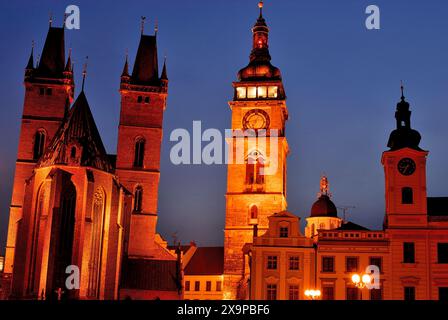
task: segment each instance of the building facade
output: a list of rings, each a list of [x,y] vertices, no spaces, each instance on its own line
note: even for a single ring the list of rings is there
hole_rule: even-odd
[[[82,89],[73,104],[75,90],[71,57],[65,58],[65,28],[52,27],[51,22],[40,60],[36,66],[32,52],[25,71],[25,95],[11,207],[2,285],[3,296],[15,299],[125,299],[180,298],[181,275],[180,254],[167,248],[167,244],[156,232],[158,191],[163,113],[165,109],[168,85],[166,65],[159,76],[156,35],[146,35],[142,32],[132,74],[129,74],[127,57],[121,80],[121,108],[117,155],[107,154],[93,118],[84,88],[85,72]],[[72,267],[79,271],[79,289],[69,290],[66,286],[66,280]]]

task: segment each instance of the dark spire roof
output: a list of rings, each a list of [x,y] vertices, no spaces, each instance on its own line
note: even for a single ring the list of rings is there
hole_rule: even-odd
[[[145,85],[149,85],[158,84],[159,80],[158,74],[158,68],[157,45],[156,36],[144,35],[142,33],[139,45],[133,70],[131,79],[133,83],[138,84]]]
[[[259,1],[260,14],[252,30],[253,36],[253,42],[249,65],[240,70],[238,74],[238,79],[244,81],[277,80],[281,80],[281,74],[280,70],[271,64],[271,57],[269,51],[269,46],[268,42],[269,38],[269,29],[262,14],[263,2]]]
[[[64,71],[67,72],[72,72],[72,68],[71,53],[71,48],[69,51],[69,55],[67,61]]]
[[[164,62],[161,76],[161,80],[168,80],[167,72],[166,63],[166,59],[165,57]]]
[[[37,76],[44,77],[62,77],[65,66],[65,49],[64,32],[64,28],[59,28],[50,26],[42,53],[37,71]]]
[[[26,70],[33,70],[34,68],[34,43],[33,43],[30,55],[26,68]]]
[[[123,69],[121,76],[122,77],[129,77],[129,69],[128,58],[128,54],[126,53],[125,63]]]
[[[55,136],[39,162],[38,167],[43,167],[60,164],[67,164],[71,162],[71,146],[76,146],[80,148],[79,166],[84,166],[91,167],[108,172],[112,172],[112,166],[107,155],[84,92],[82,91],[69,112],[67,117],[57,132]]]
[[[397,129],[393,131],[390,135],[388,143],[388,147],[392,150],[396,150],[401,149],[406,147],[417,150],[422,150],[418,147],[421,140],[421,136],[419,132],[411,128],[411,114],[410,107],[409,103],[405,99],[404,92],[404,88],[402,84],[401,89],[401,101],[397,105],[395,115]]]

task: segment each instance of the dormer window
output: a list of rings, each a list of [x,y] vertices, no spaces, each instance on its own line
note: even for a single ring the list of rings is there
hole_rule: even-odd
[[[138,96],[137,101],[138,103],[142,103],[143,99],[143,97],[142,96]]]
[[[282,238],[288,238],[289,234],[289,228],[287,227],[280,227],[279,237]]]
[[[151,101],[150,100],[149,97],[145,97],[145,101],[144,99],[146,105],[147,104]]]

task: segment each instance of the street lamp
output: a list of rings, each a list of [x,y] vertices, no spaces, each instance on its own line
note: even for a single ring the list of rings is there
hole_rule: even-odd
[[[358,274],[353,274],[351,280],[352,278],[352,281],[357,288],[362,289],[372,282],[372,278],[371,275],[367,274],[360,275]]]
[[[306,290],[305,292],[305,296],[313,300],[319,299],[321,295],[321,291],[319,290]]]

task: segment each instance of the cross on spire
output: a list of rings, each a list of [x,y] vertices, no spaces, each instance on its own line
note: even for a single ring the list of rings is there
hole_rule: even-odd
[[[405,99],[404,94],[404,87],[402,79],[401,82],[401,99],[404,100]]]
[[[144,32],[144,26],[146,18],[145,16],[141,16],[141,32],[142,36]]]
[[[88,56],[86,56],[86,60],[84,64],[83,69],[82,76],[83,74],[82,86],[82,90],[81,90],[83,93],[84,89],[85,83],[87,72],[87,68]]]
[[[53,15],[51,11],[49,14],[49,25],[51,28],[53,21]]]

